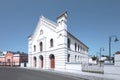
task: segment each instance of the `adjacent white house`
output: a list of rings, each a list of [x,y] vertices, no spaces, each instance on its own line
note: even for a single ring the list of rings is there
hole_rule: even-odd
[[[119,66],[120,68],[120,51],[119,51],[115,53],[115,58],[114,56],[115,60],[115,66]]]
[[[40,69],[74,69],[81,70],[81,64],[84,63],[88,63],[88,50],[89,48],[82,42],[75,37],[70,33],[68,32],[67,28],[67,12],[64,12],[64,13],[57,17],[57,22],[54,22],[48,19],[43,16],[40,17],[39,21],[35,30],[33,34],[28,37],[28,67]]]

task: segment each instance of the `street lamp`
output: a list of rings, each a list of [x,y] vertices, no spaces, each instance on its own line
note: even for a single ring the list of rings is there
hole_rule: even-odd
[[[101,52],[104,51],[104,48],[100,48],[100,62],[101,60]]]
[[[101,66],[101,52],[104,51],[104,48],[100,48],[100,68]]]
[[[116,38],[114,39],[114,43],[115,42],[119,41],[116,35],[112,35],[114,36],[110,36],[109,39],[109,60],[111,63],[110,57],[111,59],[111,45],[112,37]]]
[[[97,52],[96,55],[97,61],[97,63],[98,65],[99,57],[98,55],[101,53]]]

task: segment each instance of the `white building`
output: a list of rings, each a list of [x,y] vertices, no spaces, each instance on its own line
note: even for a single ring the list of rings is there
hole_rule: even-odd
[[[38,23],[36,28],[34,32],[31,36],[28,37],[28,63],[29,67],[41,69],[70,69],[72,68],[81,70],[81,63],[87,63],[88,61],[88,47],[83,43],[67,31],[67,12],[65,12],[58,17],[57,18],[57,23],[52,21],[48,19],[43,16],[41,16]]]
[[[6,54],[8,52],[6,51],[2,51],[4,52],[0,52],[0,56],[2,56]]]
[[[115,53],[115,58],[114,56],[115,60],[115,66],[119,66],[120,68],[120,51],[119,51]]]

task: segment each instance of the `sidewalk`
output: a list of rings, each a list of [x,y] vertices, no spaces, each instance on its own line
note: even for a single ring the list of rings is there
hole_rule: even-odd
[[[46,69],[48,70],[44,69],[46,70],[41,69],[29,68],[26,69],[40,70],[45,71],[53,72],[65,75],[65,76],[68,75],[66,76],[71,76],[76,77],[77,80],[79,80],[79,78],[82,78],[88,80],[120,80],[120,75],[112,74],[104,74],[94,73],[86,72],[71,70],[50,70]]]
[[[93,73],[87,72],[78,71],[72,70],[74,71],[70,70],[66,70],[65,72],[70,73],[70,74],[75,76],[79,76],[83,78],[86,78],[92,80],[99,80],[97,79],[102,80],[120,80],[120,75],[114,74],[108,74],[104,73],[106,74]]]

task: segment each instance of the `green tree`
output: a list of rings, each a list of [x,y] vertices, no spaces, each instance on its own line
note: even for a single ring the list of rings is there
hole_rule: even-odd
[[[97,60],[97,58],[94,54],[94,56],[92,56],[92,60]]]

